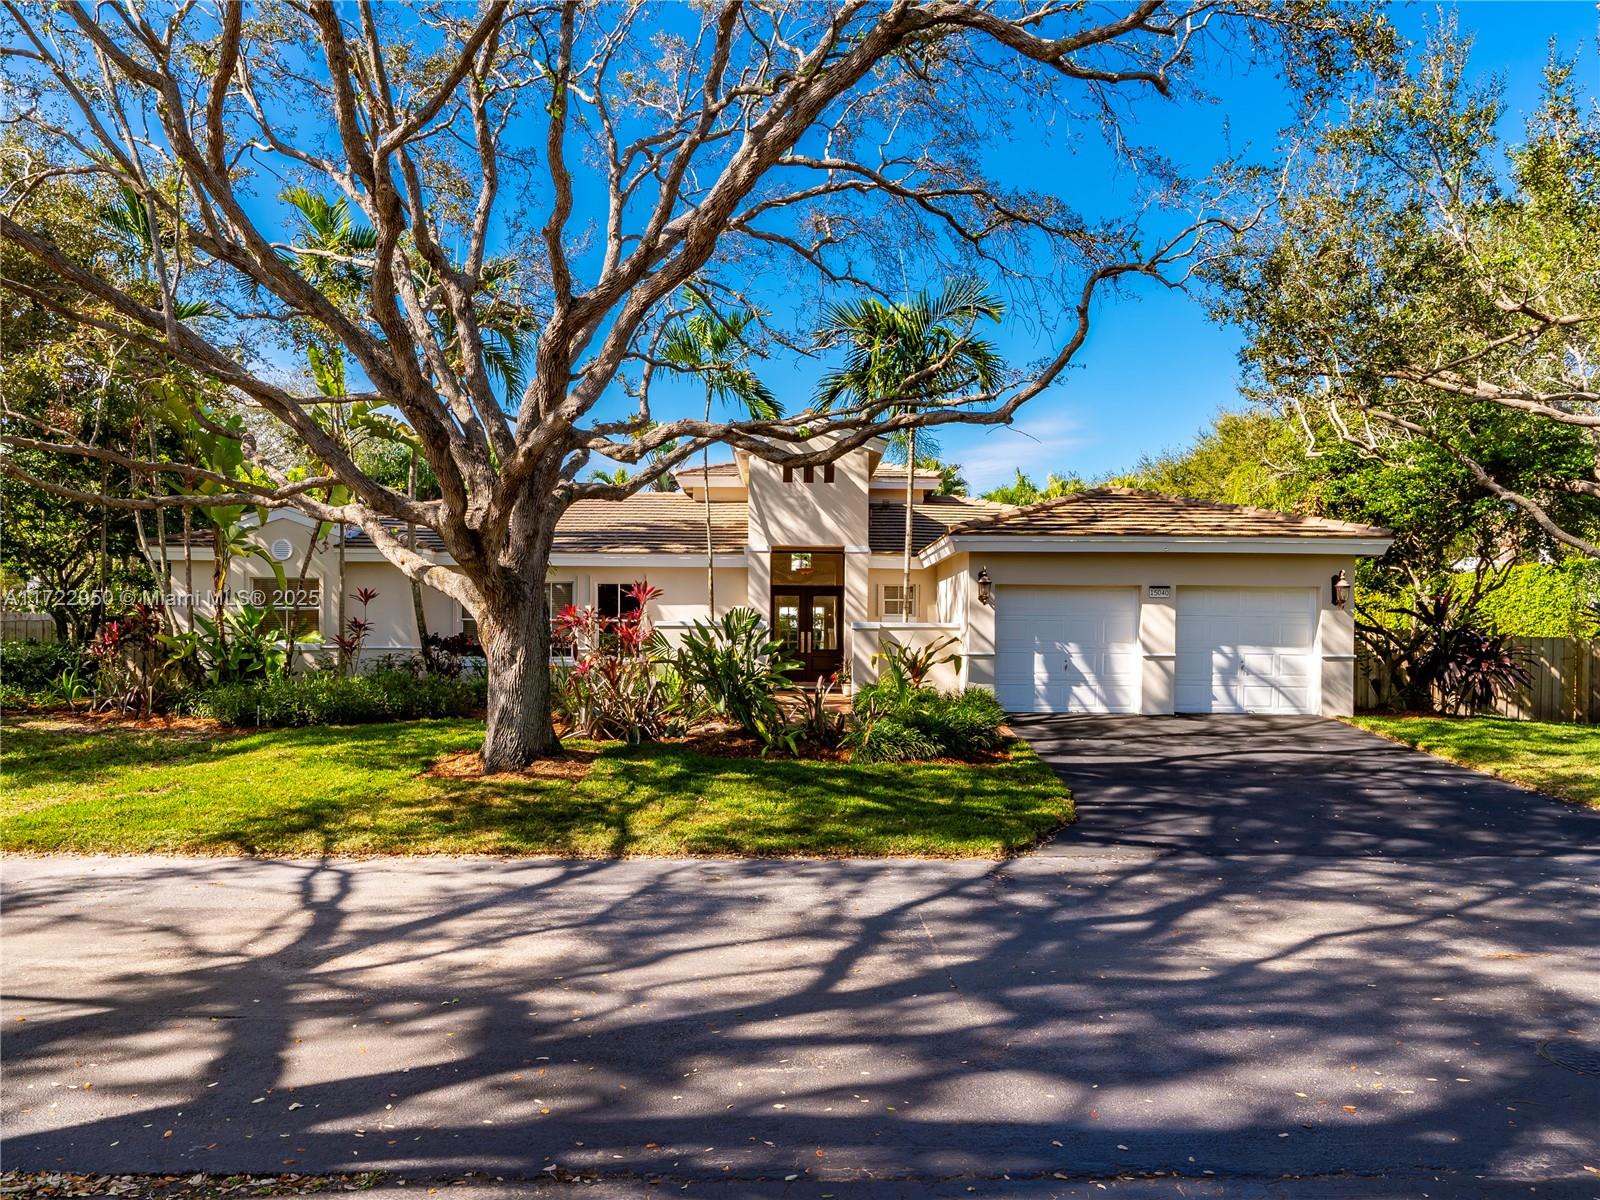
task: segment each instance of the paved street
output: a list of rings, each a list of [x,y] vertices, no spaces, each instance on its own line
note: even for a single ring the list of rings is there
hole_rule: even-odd
[[[478,1169],[517,1180],[574,1174],[603,1181],[597,1195],[627,1195],[655,1179],[702,1196],[1106,1195],[1269,1196],[1600,1196],[1600,1075],[1573,1070],[1600,1049],[1600,859],[1513,842],[1458,857],[1260,853],[1230,856],[1117,842],[1006,862],[398,860],[319,862],[147,859],[15,859],[5,862],[4,1157],[7,1168],[182,1172],[391,1170],[420,1180]],[[1094,819],[1094,787],[1084,787],[1084,828]]]

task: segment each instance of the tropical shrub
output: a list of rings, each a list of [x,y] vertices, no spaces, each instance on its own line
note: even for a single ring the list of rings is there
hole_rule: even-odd
[[[473,675],[451,678],[393,670],[382,670],[350,676],[336,671],[315,671],[303,675],[222,683],[190,693],[182,702],[182,710],[230,725],[294,726],[365,723],[426,718],[468,716],[482,709],[486,701],[486,678]]]
[[[243,603],[236,609],[223,610],[220,620],[194,613],[194,630],[168,635],[166,641],[169,665],[195,671],[217,682],[235,682],[282,677],[288,668],[289,646],[282,622],[272,609]],[[321,641],[315,634],[300,637],[301,642]]]
[[[877,682],[858,689],[843,744],[851,750],[854,758],[863,761],[905,761],[945,757],[971,757],[1002,748],[1005,740],[1000,731],[1005,713],[992,692],[973,688],[960,693],[941,693],[932,688],[911,685],[905,673],[887,669]]]
[[[771,637],[762,618],[754,609],[744,607],[731,610],[712,622],[695,622],[671,660],[686,686],[703,697],[706,709],[731,721],[769,745],[780,738],[785,722],[774,693],[791,685],[789,673],[801,665],[786,655],[784,644]]]
[[[136,603],[120,616],[103,623],[88,647],[87,656],[97,664],[95,683],[97,706],[150,715],[154,709],[158,691],[165,692],[168,677],[165,627],[161,608],[150,604]]]
[[[1478,624],[1472,600],[1446,589],[1410,607],[1392,606],[1375,615],[1361,614],[1356,625],[1364,644],[1376,655],[1380,694],[1388,707],[1416,711],[1475,712],[1492,706],[1497,697],[1527,683],[1532,676],[1511,648],[1508,635],[1487,632]]]
[[[82,647],[70,642],[51,642],[9,640],[0,642],[0,681],[26,692],[42,691],[67,668],[83,666],[92,671],[93,663],[84,664]]]
[[[622,740],[631,744],[654,739],[674,727],[669,702],[675,689],[662,668],[667,646],[651,627],[646,606],[663,592],[640,580],[624,591],[636,607],[616,617],[604,616],[592,607],[569,606],[555,617],[555,637],[573,647],[575,661],[570,669],[552,669],[552,680],[559,685],[557,710],[576,731],[587,737]]]
[[[884,643],[872,658],[881,671],[901,676],[912,687],[922,687],[935,667],[951,663],[958,672],[962,661],[962,655],[951,648],[961,642],[956,635],[947,635],[919,648],[904,645],[891,639]]]

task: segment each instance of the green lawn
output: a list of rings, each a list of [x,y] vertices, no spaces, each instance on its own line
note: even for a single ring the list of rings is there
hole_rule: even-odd
[[[1600,727],[1490,718],[1449,718],[1364,716],[1352,719],[1354,724],[1462,765],[1477,768],[1587,806],[1600,808]]]
[[[461,720],[265,731],[243,734],[131,730],[33,718],[9,721],[0,742],[0,849],[11,852],[158,852],[302,856],[327,854],[822,855],[1000,856],[1022,848],[1075,817],[1068,791],[1020,742],[1009,760],[990,765],[866,764],[712,757],[677,746],[588,745],[592,765],[585,778],[448,779],[422,774],[441,757],[477,748],[482,724]]]

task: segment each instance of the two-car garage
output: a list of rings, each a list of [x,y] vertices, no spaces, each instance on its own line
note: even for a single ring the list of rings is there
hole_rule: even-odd
[[[1009,712],[1151,715],[1175,713],[1343,715],[1353,711],[1357,677],[1355,630],[1349,587],[1360,557],[1383,554],[1392,540],[1385,529],[1326,519],[1105,486],[1043,503],[998,511],[951,526],[922,551],[923,565],[938,570],[943,620],[963,641],[962,685],[991,687]]]
[[[1147,658],[1172,661],[1172,707],[1179,713],[1314,713],[1318,708],[1317,591],[1309,588],[1178,587],[1162,589],[1162,614],[1141,633],[1142,605],[1150,602],[1137,587],[1030,586],[1004,589],[996,613],[995,685],[998,698],[1010,711],[1080,713],[1135,713],[1148,710],[1143,693]],[[1175,646],[1157,645],[1163,631],[1175,625]]]

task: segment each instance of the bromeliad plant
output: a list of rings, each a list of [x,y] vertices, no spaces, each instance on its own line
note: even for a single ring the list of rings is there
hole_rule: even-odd
[[[573,647],[575,662],[561,680],[562,709],[574,729],[585,737],[615,739],[634,744],[660,737],[668,728],[671,714],[668,701],[671,691],[661,664],[666,656],[666,644],[650,623],[647,606],[664,593],[641,579],[623,592],[633,608],[617,616],[605,616],[592,607],[569,606],[554,617],[554,638]]]
[[[872,658],[882,671],[900,678],[912,689],[924,686],[929,676],[936,667],[950,663],[957,672],[961,669],[962,655],[950,648],[960,644],[959,638],[954,635],[947,635],[918,648],[887,640]]]

